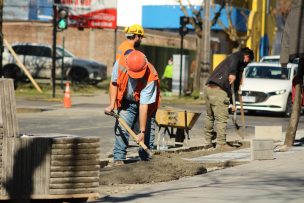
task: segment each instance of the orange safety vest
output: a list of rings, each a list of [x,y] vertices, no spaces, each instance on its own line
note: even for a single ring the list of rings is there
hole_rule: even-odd
[[[139,102],[140,98],[140,93],[146,86],[148,84],[153,81],[157,81],[157,90],[156,101],[148,106],[148,114],[151,115],[156,111],[160,104],[160,81],[158,77],[158,73],[157,72],[152,64],[148,62],[148,66],[145,74],[143,78],[139,79],[138,80],[137,85],[134,91],[134,97],[136,102]],[[117,82],[118,90],[116,100],[116,107],[119,109],[122,105],[123,97],[127,89],[128,82],[129,78],[129,76],[127,72],[125,61],[125,56],[124,56],[119,60],[118,75]]]
[[[131,44],[130,43],[128,40],[126,40],[120,44],[118,48],[116,56],[116,60],[118,60],[124,53],[126,51],[131,49],[134,50],[134,46]]]

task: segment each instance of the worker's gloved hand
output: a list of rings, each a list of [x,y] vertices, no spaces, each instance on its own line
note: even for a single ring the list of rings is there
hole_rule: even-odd
[[[230,85],[236,80],[236,76],[231,74],[228,76],[229,83]]]
[[[137,143],[142,142],[140,141],[144,141],[144,135],[145,137],[144,133],[140,133],[136,136],[139,137],[137,139]]]
[[[114,111],[113,112],[114,108],[112,105],[110,105],[104,109],[104,113],[108,115],[112,114]]]

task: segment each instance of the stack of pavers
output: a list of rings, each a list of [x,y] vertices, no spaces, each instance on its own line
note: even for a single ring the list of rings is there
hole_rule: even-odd
[[[14,92],[13,81],[9,79],[0,79],[0,133],[1,137],[0,146],[1,159],[0,166],[0,177],[1,181],[0,188],[0,200],[4,200],[8,199],[12,200],[17,199],[22,201],[26,201],[32,199],[69,199],[74,198],[83,200],[92,198],[98,196],[99,182],[99,174],[100,168],[99,164],[100,144],[100,139],[92,137],[82,137],[70,135],[51,134],[43,136],[33,135],[35,136],[20,136],[16,116],[16,105]]]
[[[89,138],[73,137],[69,137],[61,138],[60,137],[52,139],[51,155],[50,178],[50,185],[49,193],[54,195],[61,194],[69,194],[94,193],[98,192],[99,182],[99,173],[100,169],[99,160],[100,146],[100,142],[99,138]]]
[[[7,160],[7,152],[11,145],[11,140],[17,137],[19,133],[19,131],[16,116],[16,108],[14,90],[13,82],[14,81],[0,78],[0,148],[0,156],[1,154],[0,161],[0,182],[1,180],[0,187],[1,191],[0,195],[2,196],[5,193],[3,189],[4,187],[6,172],[6,166],[11,164],[11,160]]]

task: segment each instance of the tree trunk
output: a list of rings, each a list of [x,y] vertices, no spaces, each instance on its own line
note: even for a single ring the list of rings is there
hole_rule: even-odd
[[[194,80],[194,89],[193,87],[195,94],[201,95],[200,94],[200,92],[203,91],[204,86],[207,78],[209,76],[210,68],[210,25],[210,1],[204,1],[204,17],[202,21],[202,33],[201,38],[198,38],[197,47],[197,67],[196,74]]]
[[[200,83],[201,67],[201,43],[202,45],[201,40],[201,38],[197,37],[197,44],[196,61],[196,67],[194,76],[193,87],[193,92],[197,93],[199,96],[200,90]]]
[[[197,57],[195,74],[194,79],[194,86],[193,91],[199,95],[201,91],[203,91],[204,86],[207,79],[210,73],[210,47],[209,45],[209,50],[206,50],[206,49],[203,45],[206,43],[204,38],[202,37],[203,38],[198,38],[197,49],[196,57]],[[207,44],[210,44],[210,40],[209,43]]]
[[[302,96],[303,73],[304,63],[304,58],[301,58],[299,64],[297,75],[295,79],[295,95],[293,104],[292,109],[291,116],[289,122],[289,124],[286,131],[285,140],[285,145],[290,146],[292,146],[294,142],[298,125],[299,120],[301,112]]]
[[[3,0],[0,0],[0,79],[3,75],[3,69],[2,65],[3,66],[2,62],[3,58],[3,34],[2,30],[3,18]]]

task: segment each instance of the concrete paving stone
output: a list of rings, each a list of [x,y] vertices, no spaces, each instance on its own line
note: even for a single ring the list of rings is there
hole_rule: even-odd
[[[220,153],[203,156],[198,157],[189,159],[190,158],[184,158],[184,160],[207,163],[216,163],[230,161],[234,160],[243,161],[250,161],[251,154],[249,148],[247,149],[242,149],[229,152]]]
[[[259,151],[253,151],[251,155],[252,160],[270,160],[274,159],[274,155],[273,157],[274,153],[273,150],[263,150]]]
[[[275,140],[284,141],[285,137],[283,133],[282,132],[282,126],[255,126],[255,138],[258,139],[271,139]]]
[[[274,147],[274,143],[273,139],[258,139],[254,138],[256,139],[252,139],[251,144],[251,148],[253,151],[262,150],[266,150],[271,149],[271,151]]]
[[[251,152],[250,148],[246,148],[248,149],[243,149],[227,152],[214,154],[192,158],[183,158],[184,160],[197,162],[208,163],[217,163],[229,161],[242,161],[246,162],[251,161]],[[293,147],[288,151],[283,153],[292,153],[293,153],[304,150],[304,146],[299,146],[295,147]],[[274,153],[274,158],[277,158],[276,154],[278,153],[282,153],[283,152],[278,152]]]
[[[258,139],[254,138],[256,139],[252,139],[251,144],[251,156],[252,160],[261,160],[274,159],[273,155],[274,151],[274,140],[272,139]]]

